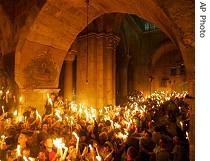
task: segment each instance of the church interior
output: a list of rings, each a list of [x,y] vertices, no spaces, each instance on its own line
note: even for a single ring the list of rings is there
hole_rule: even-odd
[[[165,95],[163,99],[167,100],[167,94],[178,94],[177,99],[186,92],[184,101],[188,106],[189,110],[187,114],[189,128],[187,133],[188,145],[188,157],[186,161],[195,161],[195,21],[195,0],[179,0],[175,1],[169,0],[117,0],[113,1],[99,0],[0,0],[0,95],[1,133],[3,137],[7,125],[3,126],[7,120],[4,114],[13,113],[16,109],[19,117],[30,107],[34,108],[43,116],[46,112],[46,102],[55,94],[57,99],[61,98],[71,104],[64,108],[74,109],[71,103],[88,106],[91,110],[93,106],[100,114],[100,108],[105,107],[116,109],[117,107],[127,105],[127,100],[131,101],[131,96],[138,101],[140,97],[145,99],[150,98],[159,92]],[[1,148],[0,157],[9,157],[2,153],[6,148]],[[96,148],[96,159],[100,156]],[[125,111],[133,111],[126,106]],[[144,157],[140,157],[142,161],[148,161]],[[174,111],[167,112],[167,117]],[[173,161],[179,161],[173,156]],[[113,156],[114,160],[120,159]],[[180,120],[182,131],[183,126]],[[154,161],[161,161],[156,158]]]

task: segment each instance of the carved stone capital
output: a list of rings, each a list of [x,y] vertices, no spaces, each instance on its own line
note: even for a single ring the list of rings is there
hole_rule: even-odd
[[[106,47],[114,48],[115,49],[118,44],[120,39],[118,39],[120,38],[114,35],[110,34],[106,36]]]
[[[72,50],[68,52],[64,59],[66,61],[74,61],[75,59],[76,53],[77,51]]]
[[[77,38],[77,41],[84,40],[92,38],[103,39],[105,42],[105,47],[116,48],[117,44],[118,45],[120,38],[117,36],[111,33],[108,34],[104,33],[90,33],[87,35],[83,35]]]

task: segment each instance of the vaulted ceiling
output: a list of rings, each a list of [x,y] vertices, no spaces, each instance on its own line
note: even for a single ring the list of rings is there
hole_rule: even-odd
[[[16,66],[19,66],[22,58],[28,56],[29,53],[35,55],[38,49],[36,48],[42,48],[45,46],[50,49],[52,53],[60,53],[61,58],[60,63],[61,63],[72,44],[78,35],[87,25],[87,4],[85,0],[30,0],[32,1],[22,0],[18,1],[14,0],[0,0],[0,39],[1,53],[4,54],[14,52],[16,56]],[[107,13],[123,13],[135,15],[155,24],[158,27],[168,36],[176,47],[180,50],[185,63],[188,69],[194,71],[194,60],[195,56],[194,51],[195,45],[194,32],[195,28],[194,27],[195,5],[194,0],[178,0],[174,1],[168,0],[129,0],[131,1],[123,0],[116,0],[111,2],[106,0],[89,0],[88,14],[90,23],[95,19]],[[116,24],[120,23],[120,15],[113,18],[113,22]]]

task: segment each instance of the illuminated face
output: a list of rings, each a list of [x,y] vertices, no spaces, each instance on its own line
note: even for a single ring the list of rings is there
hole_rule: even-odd
[[[48,129],[48,125],[47,124],[43,124],[42,126],[42,130],[45,131],[49,130]]]
[[[53,148],[53,140],[50,138],[48,138],[45,142],[45,147],[48,148]]]
[[[18,138],[18,143],[21,145],[25,145],[27,141],[27,136],[26,135],[21,133]]]
[[[24,149],[22,153],[23,153],[23,156],[28,157],[30,156],[30,150],[28,149]]]
[[[40,152],[39,151],[38,158],[40,161],[45,161],[46,160],[46,156],[44,152]]]

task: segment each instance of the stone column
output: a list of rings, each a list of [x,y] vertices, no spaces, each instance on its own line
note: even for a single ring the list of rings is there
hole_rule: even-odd
[[[115,51],[116,45],[119,40],[119,38],[111,34],[105,34],[103,33],[99,34],[93,33],[88,34],[88,55],[87,52],[87,36],[82,36],[77,39],[78,52],[77,57],[77,103],[83,102],[86,104],[96,107],[102,107],[108,104],[115,104]],[[88,77],[88,82],[85,81]]]
[[[119,38],[114,35],[107,35],[106,40],[106,46],[104,54],[104,91],[104,95],[105,103],[109,105],[115,105],[116,103],[116,47],[119,41]]]
[[[66,99],[70,101],[72,101],[73,97],[73,68],[72,64],[73,66],[73,62],[75,59],[75,55],[76,54],[72,53],[74,51],[71,51],[71,53],[67,53],[67,54],[64,61],[65,61],[65,65],[64,78],[64,99]]]
[[[122,82],[122,87],[121,85],[122,90],[122,94],[123,98],[127,96],[128,94],[128,65],[130,58],[130,56],[128,55],[124,55],[122,58],[122,65],[121,63],[122,67],[121,65],[122,74],[121,78]]]

